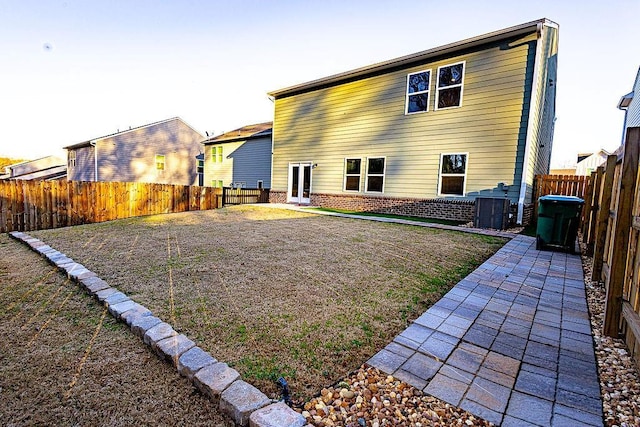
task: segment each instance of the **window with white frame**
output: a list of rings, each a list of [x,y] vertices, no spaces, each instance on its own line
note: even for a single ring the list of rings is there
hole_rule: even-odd
[[[461,62],[455,64],[444,66],[438,68],[436,99],[436,109],[442,109],[460,107],[462,103],[465,62]]]
[[[457,153],[453,154],[441,154],[440,170],[439,195],[464,196],[465,192],[467,161],[468,155],[465,153]]]
[[[71,167],[75,167],[76,165],[76,151],[74,150],[70,150],[68,153],[68,166]]]
[[[406,103],[406,114],[410,114],[428,111],[429,101],[430,75],[431,70],[427,70],[409,74],[408,73],[407,80]]]
[[[158,171],[164,171],[165,169],[165,155],[155,155],[155,159],[156,169]]]
[[[223,188],[223,180],[215,180],[215,179],[211,181],[211,186],[215,188]]]
[[[264,181],[262,180],[257,180],[257,188],[259,189],[263,189],[264,187]]]
[[[386,160],[384,157],[373,157],[367,159],[366,192],[378,192],[382,193],[384,189],[384,183]]]
[[[353,191],[358,192],[360,191],[361,177],[361,167],[362,159],[358,158],[345,158],[345,166],[344,189],[346,191]]]

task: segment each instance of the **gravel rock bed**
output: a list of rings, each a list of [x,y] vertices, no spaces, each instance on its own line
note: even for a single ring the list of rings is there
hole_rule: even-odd
[[[456,407],[423,393],[419,390],[378,370],[364,365],[335,386],[323,389],[319,395],[306,403],[303,408],[298,409],[311,425],[320,427],[325,426],[367,427],[398,426],[488,426],[492,424]]]
[[[389,426],[488,426],[492,424],[456,407],[441,401],[373,368],[364,365],[333,387],[323,389],[320,395],[310,400],[297,410],[303,414],[311,425],[318,426],[374,427]],[[592,258],[584,255],[586,248],[581,247],[586,290],[601,387],[605,425],[624,427],[640,426],[640,374],[622,339],[616,339],[602,335],[602,330],[606,292],[603,283],[591,280]]]
[[[591,320],[591,324],[599,373],[604,416],[606,425],[624,427],[640,426],[640,375],[633,359],[630,355],[623,340],[602,335],[606,294],[604,283],[591,280],[592,258],[585,256],[586,248],[581,243],[582,258],[588,302]]]

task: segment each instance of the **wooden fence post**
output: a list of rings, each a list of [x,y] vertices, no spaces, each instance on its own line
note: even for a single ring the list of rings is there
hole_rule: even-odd
[[[600,204],[600,198],[602,183],[602,178],[604,171],[604,166],[598,167],[596,172],[592,173],[592,179],[594,176],[595,182],[592,203],[592,211],[587,230],[588,238],[586,242],[587,246],[587,255],[592,257],[594,248],[596,224],[599,211],[601,207]]]
[[[587,178],[587,188],[586,193],[584,199],[583,215],[581,227],[581,231],[583,235],[583,243],[587,243],[587,235],[588,225],[591,214],[593,198],[594,188],[594,183],[595,185],[593,174]]]
[[[603,334],[618,338],[622,308],[622,297],[624,281],[626,270],[626,254],[629,242],[629,232],[632,222],[632,211],[634,199],[636,182],[638,177],[638,161],[640,154],[640,128],[628,128],[626,137],[619,194],[613,230],[613,255],[606,287],[607,292],[606,297]]]

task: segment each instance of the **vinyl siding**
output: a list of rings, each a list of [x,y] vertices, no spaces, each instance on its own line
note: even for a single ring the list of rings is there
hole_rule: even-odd
[[[258,138],[247,141],[230,154],[229,157],[233,158],[233,182],[246,182],[247,188],[257,188],[257,180],[263,181],[264,188],[271,188],[271,153],[272,145],[271,136],[262,138]]]
[[[196,170],[196,157],[203,149],[201,141],[205,138],[180,120],[174,119],[153,125],[114,135],[96,140],[98,163],[98,181],[139,182],[186,185],[197,185],[198,181]],[[76,162],[77,167],[73,174],[69,174],[70,180],[93,180],[94,166],[93,161],[93,147],[86,147],[78,150]],[[165,171],[156,170],[155,155],[165,155]]]
[[[230,155],[244,143],[244,141],[233,142],[211,145],[207,145],[205,149],[205,169],[204,186],[213,186],[212,181],[222,180],[224,186],[228,187],[232,185],[234,181],[233,175],[234,163],[234,159]],[[216,156],[216,147],[223,147],[223,162],[213,161],[213,157]]]
[[[258,179],[262,181],[264,188],[271,188],[271,153],[272,145],[271,136],[205,146],[206,157],[205,164],[205,185],[210,186],[213,180],[222,180],[225,186],[229,186],[235,183],[244,182],[247,188],[257,188]],[[223,147],[223,163],[212,161],[213,150],[219,146]]]
[[[468,153],[466,191],[469,199],[479,195],[504,195],[501,191],[496,193],[497,184],[502,182],[510,186],[509,197],[515,201],[518,195],[519,178],[517,167],[522,168],[522,156],[518,159],[518,152],[523,153],[526,131],[525,101],[531,97],[531,69],[535,51],[536,34],[489,46],[456,56],[293,96],[275,99],[273,173],[273,190],[287,191],[288,164],[292,162],[310,161],[318,165],[312,172],[312,193],[354,194],[343,190],[344,158],[386,157],[384,196],[426,198],[437,198],[440,153]],[[462,107],[434,111],[438,67],[460,62],[465,61]],[[404,115],[407,74],[431,69],[429,112]],[[363,161],[362,180],[363,185],[366,172]]]
[[[75,151],[76,155],[76,167],[68,167],[67,172],[67,179],[70,181],[95,181],[95,173],[94,146],[90,146],[68,150],[71,151]]]
[[[632,99],[626,111],[625,116],[625,123],[623,131],[623,142],[626,137],[626,131],[628,127],[640,127],[640,70],[639,68],[634,85],[633,90],[634,94]]]

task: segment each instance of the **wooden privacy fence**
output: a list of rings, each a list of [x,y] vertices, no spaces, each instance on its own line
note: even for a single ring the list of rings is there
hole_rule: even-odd
[[[259,203],[269,203],[269,189],[258,189],[236,188],[223,187],[223,204],[226,205],[246,204]]]
[[[589,177],[585,176],[567,175],[536,175],[534,179],[534,186],[533,190],[534,202],[534,218],[537,218],[538,206],[538,198],[547,195],[555,195],[576,196],[584,199],[586,193],[588,189]]]
[[[623,156],[610,155],[605,165],[598,168],[589,178],[591,191],[585,197],[585,220],[582,225],[583,240],[587,245],[588,251],[593,254],[592,279],[605,282],[606,293],[605,317],[603,331],[607,335],[616,337],[622,336],[637,363],[640,365],[640,184],[639,168],[640,150],[640,128],[636,127],[627,130]]]
[[[19,181],[0,181],[0,232],[39,230],[154,214],[212,209],[222,207],[222,189],[205,187],[159,184],[110,182],[38,181]]]

